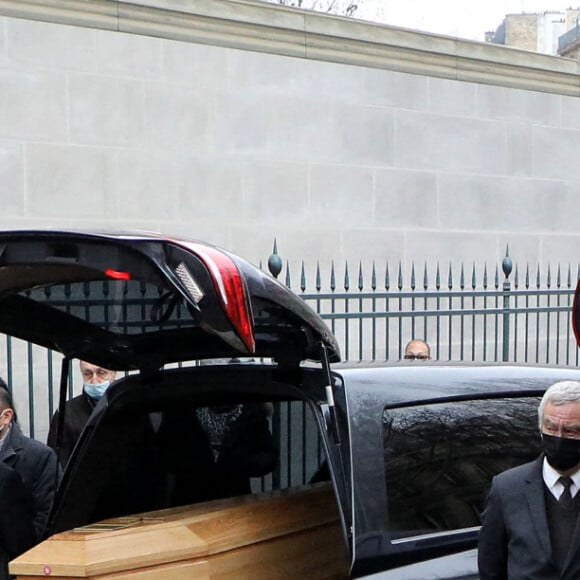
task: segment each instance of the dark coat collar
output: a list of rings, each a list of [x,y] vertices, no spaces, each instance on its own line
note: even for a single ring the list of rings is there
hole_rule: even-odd
[[[5,462],[10,458],[20,453],[23,446],[23,435],[21,429],[17,423],[12,422],[9,432],[6,436],[4,443],[0,452],[0,461]]]

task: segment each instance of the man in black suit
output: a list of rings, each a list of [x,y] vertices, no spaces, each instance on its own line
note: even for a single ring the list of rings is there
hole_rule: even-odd
[[[524,579],[529,580],[580,579],[580,528],[579,524],[580,506],[580,454],[580,381],[563,381],[554,384],[545,393],[538,410],[543,449],[544,453],[534,461],[506,471],[494,478],[483,517],[483,524],[480,534],[478,564],[481,579]]]
[[[9,578],[8,569],[8,562],[34,545],[36,538],[32,516],[32,498],[30,493],[24,485],[18,473],[11,468],[0,462],[0,580],[5,580]]]

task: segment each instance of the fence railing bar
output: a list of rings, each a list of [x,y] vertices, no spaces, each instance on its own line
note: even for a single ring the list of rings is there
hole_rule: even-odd
[[[435,317],[443,318],[450,317],[459,317],[467,315],[472,316],[487,316],[492,315],[496,316],[503,315],[504,311],[499,307],[486,309],[482,308],[473,310],[469,309],[458,309],[440,310],[439,312],[420,310],[412,312],[404,311],[377,312],[369,311],[364,313],[364,317],[369,319],[392,318]],[[522,308],[511,310],[512,316],[523,316],[529,314],[569,312],[569,308],[564,306],[550,308],[544,307],[532,307],[527,311]],[[361,315],[356,312],[345,312],[323,313],[320,314],[321,318],[329,320],[339,320],[358,319]]]
[[[444,290],[440,291],[435,290],[431,291],[425,291],[419,290],[412,292],[409,291],[375,292],[368,291],[360,293],[360,298],[365,299],[373,299],[371,298],[383,299],[387,297],[405,299],[432,298],[440,297],[441,298],[454,297],[458,298],[462,296],[466,297],[503,297],[506,293],[501,290],[467,290],[448,291]],[[575,291],[571,289],[535,290],[523,290],[519,289],[507,292],[508,296],[543,296],[547,297],[552,296],[559,296],[573,295]],[[316,293],[307,292],[299,294],[304,300],[310,300],[317,296],[322,299],[341,299],[352,297],[353,293],[339,292],[326,292]]]

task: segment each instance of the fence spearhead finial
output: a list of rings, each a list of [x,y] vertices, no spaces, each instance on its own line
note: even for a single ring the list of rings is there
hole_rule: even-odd
[[[513,264],[511,259],[509,256],[509,246],[506,246],[506,254],[502,261],[502,269],[506,280],[508,279],[511,273],[513,268]]]
[[[277,278],[282,270],[282,261],[278,253],[277,246],[277,241],[278,240],[274,239],[273,249],[272,253],[268,259],[268,268],[273,277]]]
[[[526,289],[528,289],[530,285],[530,278],[529,267],[529,263],[527,263],[526,266],[525,285]]]

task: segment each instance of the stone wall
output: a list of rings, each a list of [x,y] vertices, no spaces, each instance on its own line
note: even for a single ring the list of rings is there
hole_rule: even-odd
[[[47,227],[156,230],[208,240],[237,252],[252,261],[266,260],[277,237],[279,250],[297,274],[302,258],[310,280],[318,261],[325,273],[334,259],[340,271],[346,259],[364,266],[402,263],[407,275],[412,263],[470,264],[499,261],[509,243],[511,257],[522,265],[579,262],[580,166],[576,157],[580,140],[580,78],[577,62],[490,45],[413,32],[248,1],[113,0],[0,0],[0,228]],[[14,354],[15,373],[27,384],[28,353],[24,344]],[[46,383],[46,364],[41,353],[34,358],[35,385]],[[36,404],[40,433],[46,428],[46,398]]]
[[[579,136],[578,63],[498,47],[306,13],[254,2],[221,2],[230,12],[208,12],[220,2],[179,3],[174,0],[150,2],[175,9],[169,12],[123,2],[95,1],[92,16],[78,0],[44,2],[41,11],[35,2],[0,2],[0,94],[0,194],[5,203],[0,219],[1,227],[144,228],[203,238],[236,251],[254,261],[266,259],[276,236],[281,254],[295,263],[304,257],[309,263],[352,260],[447,262],[493,260],[502,256],[508,242],[515,260],[577,260],[580,255],[577,230],[579,169],[575,157]]]

